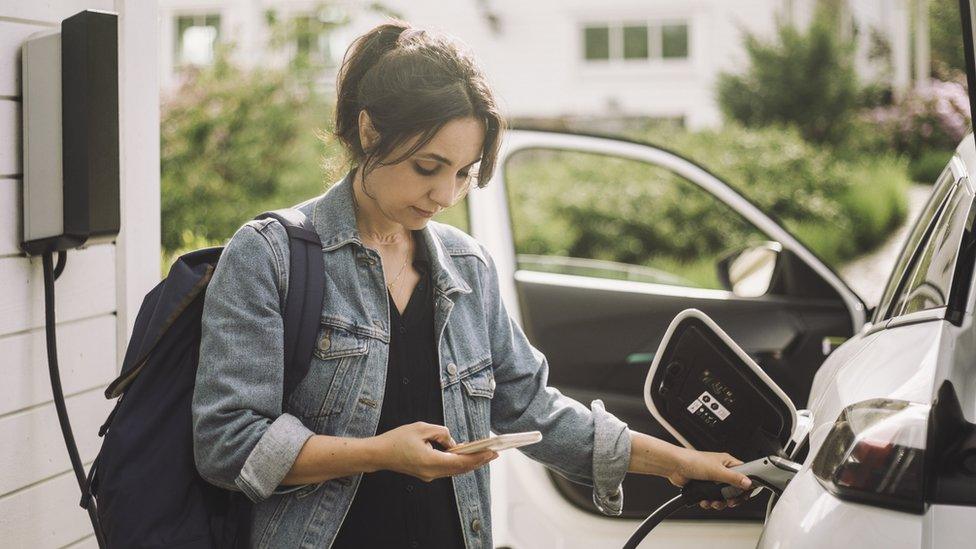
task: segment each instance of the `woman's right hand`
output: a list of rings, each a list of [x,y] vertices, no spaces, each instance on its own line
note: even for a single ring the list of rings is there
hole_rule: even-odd
[[[387,431],[375,437],[379,451],[381,468],[410,475],[427,482],[442,477],[462,474],[481,467],[497,457],[498,453],[490,450],[464,455],[438,450],[432,446],[431,441],[435,441],[446,449],[453,447],[456,443],[445,426],[432,424],[419,421]]]

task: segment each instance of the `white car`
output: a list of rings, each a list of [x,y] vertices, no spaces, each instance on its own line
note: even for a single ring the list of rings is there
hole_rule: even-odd
[[[976,142],[971,134],[964,139],[935,185],[896,262],[878,306],[871,311],[837,274],[766,214],[705,169],[673,153],[645,144],[578,134],[512,130],[506,139],[493,183],[468,197],[471,233],[488,247],[496,262],[507,307],[549,362],[550,384],[585,404],[598,397],[633,429],[674,441],[647,411],[642,392],[649,365],[672,318],[687,307],[703,310],[732,336],[801,409],[790,454],[802,467],[777,501],[765,494],[738,508],[722,511],[687,509],[672,516],[649,535],[640,547],[784,547],[935,548],[976,547],[976,329],[973,324],[974,300]],[[721,216],[762,241],[748,240],[736,256],[714,259],[722,268],[717,289],[704,278],[660,269],[574,257],[572,251],[553,257],[515,249],[515,242],[543,222],[555,231],[572,229],[552,219],[539,220],[532,208],[532,183],[543,170],[557,170],[567,189],[595,184],[612,190],[617,174],[646,168],[649,184],[678,185],[694,201],[710,200],[714,205],[699,214]],[[508,451],[492,464],[493,527],[496,547],[620,548],[643,518],[677,492],[665,479],[629,474],[624,483],[624,516],[611,518],[598,512],[591,501],[591,488],[569,481],[516,451]],[[970,87],[976,93],[969,0],[961,0]],[[736,273],[734,258],[748,256],[757,267]],[[691,223],[678,237],[707,238]],[[566,193],[566,212],[572,212],[572,193]]]

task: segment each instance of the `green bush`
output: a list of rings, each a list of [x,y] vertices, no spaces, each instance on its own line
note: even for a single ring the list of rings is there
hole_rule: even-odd
[[[751,63],[742,75],[722,74],[718,78],[717,93],[718,101],[726,117],[749,127],[789,124],[796,125],[807,140],[817,143],[838,143],[844,141],[850,129],[850,121],[861,100],[853,64],[854,43],[839,37],[836,12],[830,8],[835,2],[822,2],[817,14],[808,29],[803,30],[779,22],[776,37],[767,42],[752,34],[745,34],[745,49]]]
[[[930,0],[929,5],[929,22],[933,76],[946,80],[960,73],[965,74],[965,63],[964,46],[961,34],[961,21],[959,11],[959,4],[957,0]]]
[[[904,159],[888,155],[871,156],[858,160],[842,160],[830,151],[805,142],[795,130],[771,128],[752,130],[731,126],[721,130],[696,133],[682,132],[650,133],[644,136],[650,141],[662,143],[706,167],[779,221],[828,263],[836,266],[870,250],[883,242],[894,228],[903,222],[907,208],[907,190],[911,182]]]
[[[579,152],[532,150],[516,154],[505,166],[517,254],[521,263],[531,263],[533,269],[547,269],[538,257],[583,258],[597,263],[558,262],[548,267],[557,272],[579,272],[603,268],[602,276],[720,288],[714,265],[727,252],[767,239],[725,205],[672,172],[635,161]],[[892,156],[877,156],[867,160],[842,160],[802,139],[796,129],[766,128],[758,131],[730,125],[718,131],[688,132],[671,126],[632,132],[631,137],[658,143],[706,167],[783,224],[829,264],[837,266],[881,244],[905,218],[908,181],[906,161]],[[644,267],[630,270],[626,265]]]
[[[872,133],[884,141],[886,149],[909,157],[912,176],[915,181],[932,183],[948,161],[957,145],[971,129],[970,107],[968,94],[963,83],[958,81],[941,81],[933,79],[911,90],[897,103],[864,111],[859,119]],[[865,150],[859,146],[854,146],[851,150]]]
[[[930,149],[921,152],[917,158],[910,161],[909,166],[909,170],[912,180],[919,183],[934,184],[941,173],[948,163],[953,154],[953,150],[938,150]]]
[[[263,210],[287,206],[320,193],[336,172],[323,172],[324,159],[342,157],[335,144],[324,145],[319,133],[330,124],[331,106],[308,86],[295,84],[285,72],[269,70],[250,71],[234,67],[221,58],[214,66],[198,72],[162,105],[161,126],[161,178],[162,248],[167,255],[205,243],[221,243],[245,221]]]

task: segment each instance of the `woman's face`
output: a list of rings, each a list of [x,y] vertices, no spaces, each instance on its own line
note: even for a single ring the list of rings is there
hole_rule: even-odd
[[[387,219],[411,230],[421,230],[435,214],[461,200],[468,187],[474,179],[472,170],[480,159],[485,131],[484,123],[472,117],[454,119],[445,124],[430,141],[411,156],[395,164],[378,166],[367,174],[365,180],[365,191],[376,200],[374,204]],[[416,142],[416,138],[393,151],[388,158],[398,158]]]

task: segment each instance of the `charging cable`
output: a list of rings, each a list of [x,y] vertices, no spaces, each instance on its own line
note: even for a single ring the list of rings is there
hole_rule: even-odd
[[[682,489],[681,493],[660,506],[642,522],[624,546],[624,549],[635,549],[660,522],[678,510],[690,506],[697,505],[700,500],[720,500],[729,499],[741,495],[744,491],[734,486],[705,481],[690,481]]]
[[[736,498],[747,491],[731,485],[707,481],[692,480],[685,484],[680,493],[660,506],[640,524],[624,546],[624,549],[635,549],[660,522],[681,508],[696,505],[703,500],[716,501]],[[754,486],[768,489],[779,496],[790,481],[800,469],[800,465],[778,456],[768,456],[730,468],[745,475],[753,481]],[[757,492],[757,488],[749,488],[752,492]]]
[[[53,265],[53,252],[45,252],[42,258],[44,282],[46,342],[50,378],[55,407],[71,463],[82,494],[88,494],[88,482],[72,431],[64,399],[59,370],[57,355],[54,282],[63,271],[66,263],[66,251],[58,251],[57,267]],[[98,546],[102,549],[106,547],[103,535],[98,520],[95,502],[91,501],[86,508],[92,523]]]

